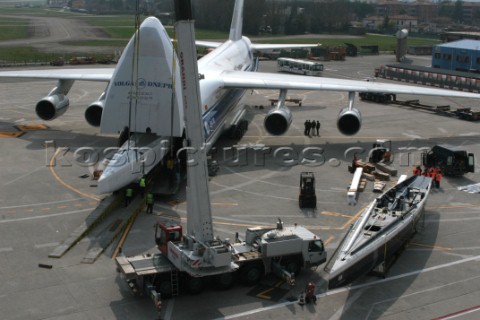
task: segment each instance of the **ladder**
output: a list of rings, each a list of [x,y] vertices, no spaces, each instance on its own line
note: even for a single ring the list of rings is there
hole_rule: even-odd
[[[172,297],[178,296],[179,294],[179,286],[178,271],[176,268],[172,268],[171,273],[171,283],[172,293]]]

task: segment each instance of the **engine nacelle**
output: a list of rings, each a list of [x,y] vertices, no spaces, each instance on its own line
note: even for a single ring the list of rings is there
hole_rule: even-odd
[[[41,99],[37,104],[35,110],[38,117],[46,121],[55,119],[60,116],[64,114],[67,110],[69,106],[69,101],[68,97],[63,94],[53,94],[55,95],[50,95]]]
[[[359,110],[355,108],[348,109],[348,107],[342,109],[338,115],[337,126],[338,129],[342,134],[350,136],[350,135],[354,135],[360,130],[361,126],[361,115]]]
[[[284,108],[276,108],[269,111],[264,120],[264,126],[268,133],[272,135],[282,135],[288,130],[290,125],[292,121],[292,115],[291,111],[287,108],[283,107]]]
[[[101,119],[103,111],[104,106],[104,102],[99,100],[94,102],[90,105],[89,105],[85,111],[85,118],[88,124],[95,127],[99,127],[101,123]]]

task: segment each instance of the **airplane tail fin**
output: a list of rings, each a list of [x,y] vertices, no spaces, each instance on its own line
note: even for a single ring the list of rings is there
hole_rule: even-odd
[[[235,0],[235,4],[234,9],[232,21],[230,30],[229,39],[233,41],[240,40],[242,37],[243,15],[244,1],[245,0]]]

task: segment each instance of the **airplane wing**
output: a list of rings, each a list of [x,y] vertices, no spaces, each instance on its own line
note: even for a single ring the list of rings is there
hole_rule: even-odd
[[[0,72],[0,78],[21,78],[42,79],[65,80],[73,80],[96,81],[110,81],[114,72],[114,68],[69,68],[65,69],[57,69],[35,70],[9,71]]]
[[[196,40],[195,43],[197,46],[209,48],[216,48],[220,46],[220,45],[224,43],[222,42],[204,41],[200,40]]]
[[[252,49],[256,50],[257,51],[261,51],[277,49],[286,49],[305,48],[319,47],[322,44],[257,44],[259,43],[255,44],[251,44]],[[202,47],[212,48],[216,48],[223,44],[222,42],[204,41],[200,40],[196,40],[196,45]]]
[[[276,49],[286,49],[305,48],[309,48],[321,46],[321,44],[257,44],[253,44],[252,42],[251,46],[253,50],[260,51]]]
[[[376,92],[398,94],[406,94],[473,98],[480,98],[480,94],[474,93],[432,88],[402,84],[402,85],[395,84],[342,79],[321,77],[316,77],[275,73],[271,73],[235,71],[225,71],[221,76],[224,88],[264,89],[308,90],[321,90],[351,92]]]

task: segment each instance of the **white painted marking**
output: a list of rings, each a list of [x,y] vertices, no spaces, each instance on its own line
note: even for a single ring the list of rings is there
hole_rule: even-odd
[[[26,177],[31,174],[42,169],[46,169],[48,167],[44,166],[40,166],[42,167],[37,168],[18,177],[12,180],[5,183],[4,182],[4,186],[6,186],[23,178]]]
[[[416,276],[419,274],[449,267],[468,262],[475,260],[480,260],[480,255],[467,258],[436,266],[418,270],[394,276],[384,279],[373,281],[363,284],[350,287],[345,287],[329,291],[325,293],[317,295],[317,299],[327,296],[334,295],[339,293],[348,292],[359,289],[393,281],[412,276]],[[266,311],[272,310],[283,307],[289,306],[298,303],[298,301],[288,301],[267,307],[255,309],[240,313],[234,314],[227,316],[215,319],[216,320],[228,319],[232,319],[251,315]]]
[[[3,248],[0,248],[0,253],[3,252],[9,252],[13,251],[13,248],[11,247],[7,247]]]
[[[24,118],[20,118],[22,119],[19,119],[13,122],[17,123],[26,121],[26,119]]]
[[[459,281],[452,282],[439,286],[434,287],[419,291],[408,294],[402,295],[400,298],[401,299],[420,294],[422,294],[433,291],[436,291],[452,285],[464,282],[467,282],[475,279],[480,278],[480,276],[477,276]],[[386,303],[391,301],[395,301],[399,300],[399,296],[394,298],[392,298],[379,301],[373,304],[370,308],[370,309],[365,318],[365,320],[369,319],[370,315],[375,307],[380,304]]]
[[[340,308],[328,319],[333,320],[341,319],[344,312],[345,311],[349,309],[351,305],[359,299],[365,290],[365,289],[361,290],[360,290],[354,294],[353,295],[352,297],[349,297],[347,302]]]
[[[164,315],[164,319],[169,320],[171,319],[173,311],[173,307],[174,305],[175,299],[169,299],[167,303],[167,307]]]
[[[36,244],[33,246],[36,248],[41,248],[54,247],[59,245],[59,242],[52,242],[52,243]]]
[[[29,204],[14,206],[0,207],[0,211],[2,209],[11,209],[24,207],[28,207],[39,206],[55,204],[74,201],[85,199],[83,198],[76,198],[74,199],[64,200],[51,202],[39,203]]]
[[[0,223],[18,222],[25,221],[54,217],[68,215],[74,214],[87,211],[91,211],[95,209],[96,208],[89,208],[87,209],[79,210],[66,212],[54,214],[37,216],[21,218],[1,220]]]
[[[422,137],[413,133],[405,132],[404,132],[401,134],[412,139],[422,139]]]

